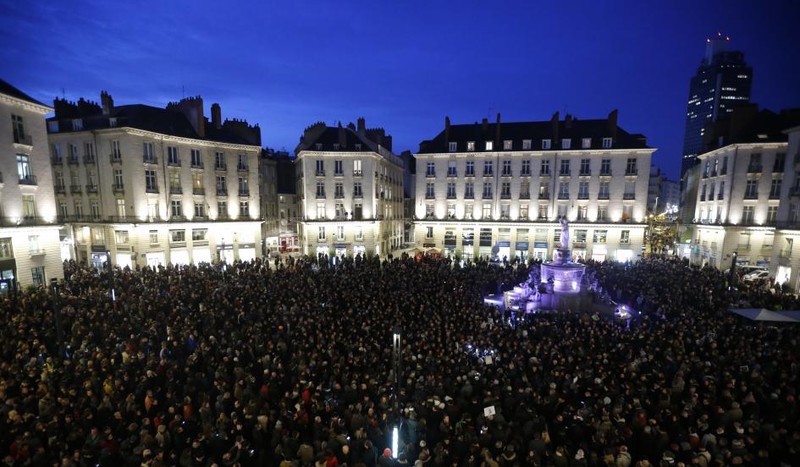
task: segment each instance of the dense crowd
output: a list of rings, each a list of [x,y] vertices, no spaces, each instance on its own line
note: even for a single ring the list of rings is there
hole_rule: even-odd
[[[483,296],[515,285],[529,277],[529,264],[455,264],[445,260],[356,258],[333,263],[310,258],[272,265],[260,262],[114,271],[115,302],[109,297],[110,278],[70,262],[56,294],[45,288],[2,297],[0,313],[0,459],[7,465],[62,466],[127,465],[334,467],[341,465],[373,467],[433,466],[600,465],[792,465],[800,456],[800,429],[798,409],[798,327],[757,324],[726,312],[734,296],[721,273],[672,259],[650,259],[631,264],[589,263],[589,274],[597,284],[596,291],[643,311],[631,327],[587,309],[519,316],[484,305]],[[393,359],[392,332],[401,332],[400,363]],[[399,452],[391,452],[391,431],[399,425]],[[56,321],[65,339],[59,343]]]

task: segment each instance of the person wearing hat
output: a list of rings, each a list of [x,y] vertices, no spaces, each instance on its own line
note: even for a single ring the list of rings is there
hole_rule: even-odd
[[[383,450],[383,454],[379,457],[377,463],[379,467],[398,467],[395,461],[392,457],[392,453],[391,449],[387,447]]]

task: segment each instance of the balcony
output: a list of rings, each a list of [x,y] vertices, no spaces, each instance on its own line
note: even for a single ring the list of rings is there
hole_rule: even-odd
[[[58,194],[65,194],[66,192],[66,186],[64,185],[55,185],[54,188],[55,193]]]
[[[482,199],[492,199],[492,193],[488,193],[484,192],[482,196]]]
[[[121,154],[117,153],[113,153],[109,155],[109,159],[111,164],[121,164],[122,162]]]
[[[457,171],[455,170],[448,170],[447,175],[447,177],[457,177]]]
[[[569,198],[569,193],[559,193],[558,195],[558,199],[561,200],[568,200]]]
[[[579,176],[591,176],[591,170],[582,170],[579,172]]]
[[[158,186],[147,186],[146,189],[146,193],[158,194],[159,193],[159,189]]]
[[[81,194],[82,192],[82,187],[79,185],[71,185],[70,188],[70,192],[73,194]]]
[[[758,193],[756,192],[746,192],[744,195],[744,199],[758,199]]]
[[[623,200],[635,200],[635,193],[624,193],[623,196]]]
[[[79,160],[77,156],[70,156],[67,160],[68,165],[79,165]]]
[[[363,192],[361,191],[354,191],[353,193],[353,197],[356,198],[363,198]]]
[[[426,199],[433,199],[435,198],[434,193],[426,193],[425,198]]]
[[[239,196],[246,197],[250,195],[250,193],[249,189],[242,189],[240,188],[238,192],[239,194]]]
[[[13,137],[14,144],[26,145],[27,146],[32,146],[32,136],[30,135],[19,135],[15,130]]]
[[[344,197],[344,192],[342,191],[338,191],[340,192],[335,192],[334,198],[337,199],[343,199]],[[241,194],[242,193],[240,189],[240,196]]]
[[[769,199],[780,199],[780,193],[772,192],[770,192],[769,197]]]
[[[465,193],[464,198],[465,199],[474,199],[474,193],[472,192],[468,192],[470,193]]]
[[[180,186],[170,186],[169,189],[169,193],[172,194],[182,194],[182,187]]]
[[[205,191],[204,187],[193,187],[193,195],[205,195]]]
[[[223,163],[217,163],[219,164],[215,164],[214,170],[217,171],[227,171],[227,165]]]
[[[475,176],[474,171],[468,171],[465,173],[465,177],[473,177]]]
[[[601,170],[599,174],[599,176],[607,177],[611,177],[612,175],[612,173],[610,169],[608,170]]]
[[[237,171],[240,172],[248,172],[249,170],[249,169],[248,165],[244,164],[237,164]]]
[[[587,193],[579,193],[578,195],[578,199],[583,200],[588,200],[589,198],[589,194]]]
[[[195,169],[204,169],[204,163],[203,165],[202,161],[193,161],[190,166],[190,168]]]
[[[610,196],[609,197],[609,193],[599,193],[598,196],[598,200],[609,200]]]
[[[547,171],[541,171],[539,175],[542,177],[549,177],[551,174],[549,170]]]
[[[520,193],[519,198],[520,199],[530,199],[530,193],[528,192],[522,192],[524,193]]]
[[[748,165],[747,172],[750,173],[761,173],[763,169],[763,168],[762,164],[754,163],[752,163]]]
[[[353,172],[353,176],[356,177],[361,177],[362,175],[362,170],[354,170]]]
[[[319,177],[324,177],[325,175],[325,171],[323,170],[317,170],[316,172],[315,170],[315,175]]]
[[[426,174],[426,178],[434,178],[436,177],[435,172],[427,172]]]
[[[520,172],[520,176],[528,177],[532,175],[531,174],[530,170],[523,170]]]
[[[634,169],[628,169],[630,170],[626,170],[625,175],[626,176],[638,176],[638,170]]]
[[[35,175],[31,174],[26,174],[25,176],[21,177],[20,176],[19,183],[21,185],[37,185],[37,180]]]
[[[749,251],[750,249],[750,244],[738,244],[737,246],[737,250],[740,251]]]
[[[87,184],[86,187],[86,192],[89,193],[97,193],[98,191],[98,185],[94,184]]]
[[[337,177],[343,177],[344,175],[343,171],[340,170],[338,171],[335,170],[334,172],[334,176]]]
[[[493,177],[493,171],[484,171],[483,176],[484,177]]]
[[[86,164],[93,164],[95,163],[95,159],[94,155],[86,154],[88,155],[84,155],[83,159],[83,163]]]
[[[559,172],[559,176],[563,177],[567,176],[571,176],[571,171],[569,170],[562,170]]]
[[[124,193],[124,185],[122,184],[113,184],[112,187],[113,192],[116,193]]]
[[[175,167],[181,167],[181,161],[178,159],[168,159],[167,164],[168,166]]]
[[[550,198],[549,193],[539,193],[538,198],[538,199],[543,200],[549,200]]]
[[[63,165],[63,158],[59,156],[52,156],[51,159],[51,165],[57,166],[56,165],[60,166]]]
[[[153,155],[144,154],[143,157],[143,163],[148,164],[157,164],[157,158]]]
[[[228,194],[228,192],[226,187],[216,187],[216,195],[219,196],[227,196]]]
[[[446,197],[446,199],[456,199],[456,194],[454,193],[448,193]]]
[[[326,197],[325,193],[323,192],[317,192],[316,194],[316,198],[319,199],[325,199]]]
[[[509,199],[511,198],[511,194],[509,193],[501,193],[500,199]]]
[[[501,174],[502,177],[509,177],[513,176],[511,171],[510,170],[508,171],[503,171]]]

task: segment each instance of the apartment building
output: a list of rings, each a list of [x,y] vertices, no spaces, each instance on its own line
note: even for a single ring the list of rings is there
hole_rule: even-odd
[[[50,279],[63,277],[60,239],[50,165],[47,149],[47,134],[45,128],[45,115],[53,110],[5,81],[0,80],[0,122],[5,122],[0,133],[0,147],[6,155],[0,162],[0,293],[15,287],[40,286],[47,284]]]
[[[299,201],[302,219],[298,224],[301,252],[306,254],[347,255],[367,254],[385,255],[401,246],[403,239],[403,164],[399,157],[392,153],[392,138],[381,128],[367,130],[364,119],[360,118],[357,125],[330,127],[323,123],[314,124],[306,129],[296,150],[295,163]]]
[[[101,105],[82,99],[76,103],[55,99],[55,116],[47,121],[50,146],[53,185],[55,192],[58,218],[69,225],[76,260],[101,267],[109,258],[115,265],[133,267],[222,261],[249,260],[261,255],[261,207],[259,193],[260,128],[235,119],[222,121],[220,105],[212,104],[210,121],[205,117],[202,97],[186,98],[162,108],[139,104],[116,106],[108,93],[101,92]]]
[[[573,255],[577,258],[632,260],[641,254],[646,226],[649,171],[653,149],[647,146],[644,136],[627,132],[617,125],[616,109],[606,119],[580,120],[568,115],[562,121],[557,113],[548,121],[502,123],[499,113],[494,124],[485,119],[481,123],[451,125],[449,118],[445,118],[445,128],[432,139],[422,142],[416,155],[415,236],[422,249],[465,258],[484,257],[501,259],[517,257],[549,259],[559,243],[561,216],[570,221]]]

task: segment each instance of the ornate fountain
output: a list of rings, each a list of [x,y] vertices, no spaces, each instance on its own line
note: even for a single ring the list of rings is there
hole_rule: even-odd
[[[542,283],[552,283],[552,291],[557,294],[577,294],[581,292],[582,281],[586,266],[582,264],[572,262],[569,244],[569,224],[566,218],[562,217],[560,221],[561,226],[560,247],[556,249],[553,260],[546,262],[541,265],[541,279]]]

